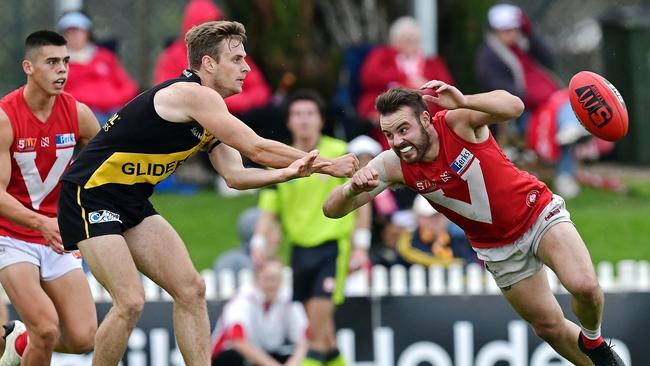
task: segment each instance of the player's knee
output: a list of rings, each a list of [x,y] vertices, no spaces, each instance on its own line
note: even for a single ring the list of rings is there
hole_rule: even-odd
[[[574,283],[569,290],[573,296],[582,301],[591,302],[598,302],[602,301],[603,294],[599,284],[596,278],[592,278],[590,277],[584,277]]]
[[[182,287],[177,292],[177,296],[174,301],[185,303],[203,302],[205,300],[206,286],[204,281],[201,276],[197,273],[191,280],[184,283]]]
[[[133,295],[119,301],[114,302],[114,307],[119,315],[125,318],[129,321],[137,321],[141,314],[144,308],[145,301],[143,293],[137,295]]]
[[[564,319],[553,320],[552,319],[535,322],[531,324],[536,335],[545,340],[546,341],[551,342],[558,339],[562,337],[564,324]]]
[[[97,328],[97,324],[89,324],[82,329],[70,334],[70,339],[66,343],[66,349],[69,353],[82,354],[93,350],[94,346],[94,341]]]
[[[28,329],[28,331],[30,342],[33,346],[44,349],[53,349],[60,334],[58,320],[56,319],[42,319],[38,324]]]

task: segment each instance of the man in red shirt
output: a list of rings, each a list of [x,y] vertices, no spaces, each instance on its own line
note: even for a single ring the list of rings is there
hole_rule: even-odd
[[[52,31],[37,31],[28,36],[25,43],[25,58],[21,64],[27,76],[27,84],[5,96],[0,102],[0,209],[0,281],[12,303],[25,324],[15,321],[5,326],[6,347],[0,365],[49,365],[53,350],[71,353],[83,353],[92,349],[97,325],[95,306],[77,253],[64,253],[57,221],[57,204],[60,188],[59,179],[69,164],[76,146],[83,147],[98,131],[99,125],[89,108],[63,91],[68,75],[69,57],[64,37]]]
[[[80,101],[89,106],[102,125],[124,104],[137,95],[139,86],[127,72],[115,53],[103,47],[99,46],[92,41],[92,21],[86,14],[76,11],[67,13],[61,17],[57,25],[58,30],[63,34],[67,41],[67,45],[70,52],[70,78],[64,90]]]
[[[351,180],[335,189],[324,204],[324,215],[335,218],[343,216],[366,203],[390,185],[401,184],[424,196],[433,207],[461,227],[511,305],[533,328],[538,335],[546,341],[562,356],[577,365],[625,365],[602,337],[600,331],[604,299],[589,254],[565,207],[564,200],[553,193],[538,179],[514,166],[505,156],[490,133],[487,125],[517,118],[525,107],[519,98],[503,90],[473,95],[464,95],[456,88],[438,80],[432,80],[421,86],[422,91],[433,90],[436,94],[421,96],[418,91],[401,88],[392,89],[377,98],[376,107],[380,115],[380,126],[392,149],[385,151],[356,173]],[[572,294],[572,306],[581,326],[566,319],[548,284],[545,271],[541,271],[544,264],[554,271],[563,285]],[[431,115],[424,101],[433,102],[444,109]]]

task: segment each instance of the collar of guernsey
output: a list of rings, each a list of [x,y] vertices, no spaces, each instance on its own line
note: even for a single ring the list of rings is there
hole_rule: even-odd
[[[201,150],[208,151],[212,150],[220,141],[216,140],[213,135],[204,129],[197,144],[187,150],[170,153],[159,154],[124,152],[115,152],[93,173],[84,186],[85,189],[96,187],[106,184],[118,184],[131,185],[141,183],[146,183],[154,185],[165,179],[175,172],[182,164],[188,158]],[[201,79],[193,70],[185,69],[178,79],[187,79],[186,81],[201,84]],[[133,161],[137,160],[138,164],[127,165]]]

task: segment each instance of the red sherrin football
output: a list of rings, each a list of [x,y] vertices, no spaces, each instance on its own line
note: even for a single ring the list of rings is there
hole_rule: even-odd
[[[581,71],[573,76],[570,81],[569,86],[570,103],[576,115],[585,128],[593,135],[608,141],[615,141],[621,139],[627,134],[628,128],[628,116],[626,107],[623,98],[616,88],[606,79],[595,73],[587,71]]]

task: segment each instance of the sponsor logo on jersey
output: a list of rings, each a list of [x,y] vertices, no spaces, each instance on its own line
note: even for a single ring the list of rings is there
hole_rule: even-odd
[[[17,141],[17,149],[20,151],[33,151],[35,148],[37,139],[35,138],[19,138]]]
[[[88,220],[90,224],[104,223],[109,222],[116,222],[123,223],[120,219],[120,215],[107,210],[101,210],[97,211],[93,211],[88,214]]]
[[[65,133],[63,134],[56,134],[56,146],[57,148],[70,147],[75,145],[76,144],[75,137],[74,133]]]
[[[120,120],[120,116],[116,113],[112,115],[102,127],[102,128],[105,132],[109,130],[116,122]]]
[[[198,131],[200,130],[196,127],[193,127],[191,130],[191,134],[192,132],[193,136],[200,140],[202,139],[203,131]]]
[[[450,171],[445,171],[440,175],[440,179],[444,182],[446,182],[452,178],[452,177],[449,172]]]
[[[418,191],[425,192],[429,192],[433,191],[437,189],[437,185],[432,181],[428,179],[424,179],[426,180],[415,181],[415,186]]]
[[[533,190],[529,192],[526,198],[526,205],[529,207],[533,207],[538,199],[540,194],[538,190]]]
[[[145,153],[123,152],[115,152],[98,166],[90,178],[83,187],[87,189],[100,186],[106,184],[118,184],[131,185],[140,183],[155,184],[163,180],[174,172],[179,167],[183,164],[186,159],[203,148],[213,138],[209,133],[204,133],[201,140],[195,146],[188,150],[170,153]]]
[[[168,175],[172,173],[179,167],[184,163],[185,159],[167,162],[166,164],[158,163],[127,162],[123,164],[121,168],[122,172],[126,175],[147,176],[159,177],[164,175]]]
[[[40,143],[41,147],[49,147],[49,136],[43,136],[45,137],[41,137],[41,141]]]
[[[544,217],[545,222],[546,221],[550,220],[553,216],[557,215],[560,211],[560,208],[556,208],[552,210]]]
[[[465,169],[465,168],[469,166],[474,157],[472,153],[465,148],[461,152],[456,158],[450,165],[455,172],[460,175]]]

